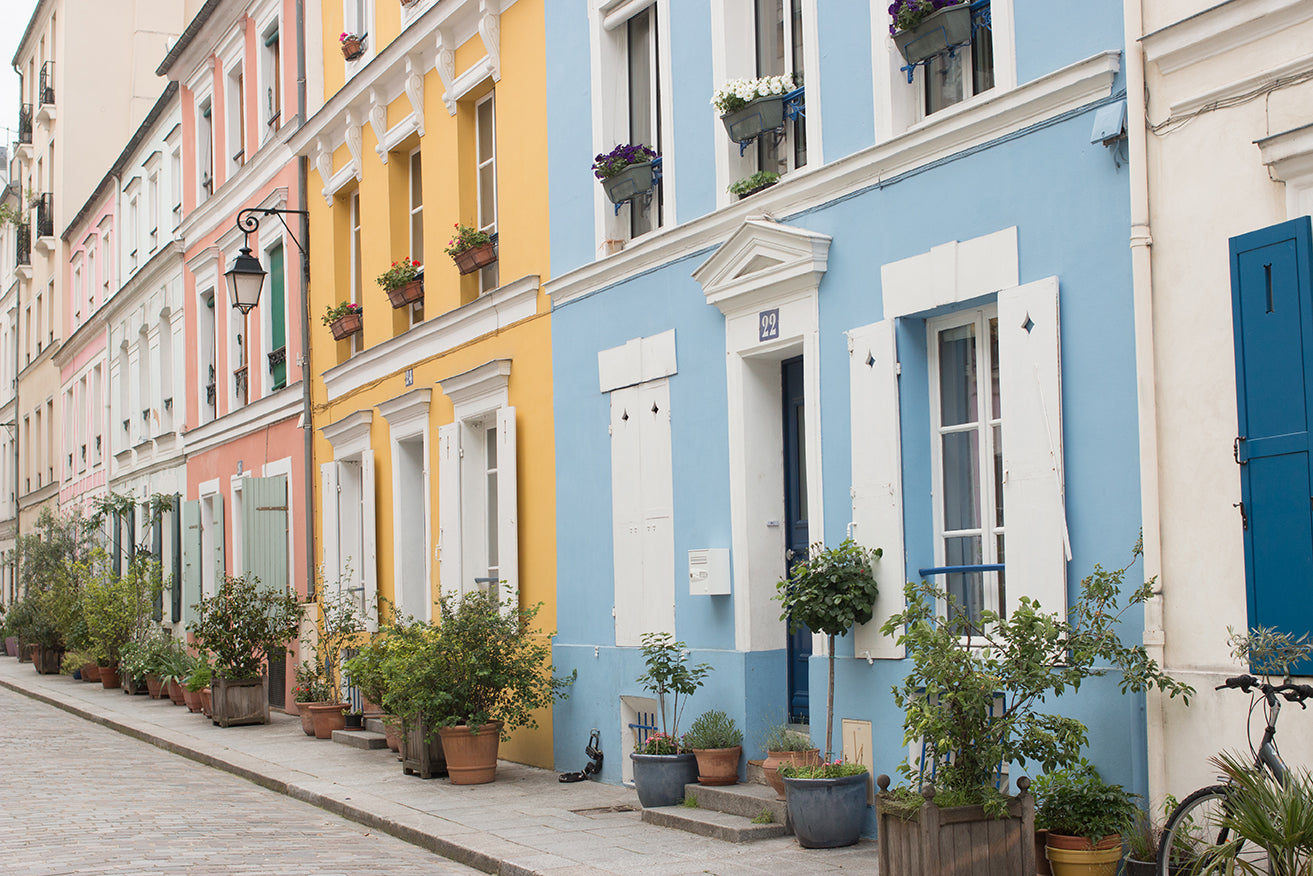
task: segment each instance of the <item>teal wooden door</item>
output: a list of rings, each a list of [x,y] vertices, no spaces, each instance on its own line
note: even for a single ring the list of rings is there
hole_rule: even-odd
[[[1240,469],[1249,628],[1270,627],[1299,635],[1313,631],[1313,472],[1310,465],[1310,412],[1313,408],[1313,251],[1310,219],[1305,217],[1233,238],[1230,247],[1239,434],[1235,443],[1235,457]],[[1313,671],[1313,664],[1305,663],[1299,672]]]

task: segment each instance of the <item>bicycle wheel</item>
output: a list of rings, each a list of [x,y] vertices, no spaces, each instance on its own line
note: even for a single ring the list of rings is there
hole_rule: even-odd
[[[1214,872],[1208,865],[1219,860],[1209,852],[1236,839],[1230,832],[1225,820],[1230,789],[1225,785],[1214,785],[1197,790],[1180,803],[1168,818],[1159,843],[1157,869],[1158,876],[1180,876],[1187,873]],[[1263,849],[1242,841],[1234,857],[1248,866],[1236,869],[1235,873],[1267,874],[1269,870],[1267,856]],[[1233,872],[1225,869],[1216,872]]]

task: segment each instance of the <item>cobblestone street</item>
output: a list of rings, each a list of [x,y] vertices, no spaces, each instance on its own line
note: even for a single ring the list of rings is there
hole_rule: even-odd
[[[4,815],[0,819],[0,870],[9,876],[44,876],[48,874],[301,874],[312,873],[393,874],[462,874],[478,872],[394,838],[369,832],[363,827],[209,767],[205,767],[15,693],[0,688],[0,785],[5,791]]]

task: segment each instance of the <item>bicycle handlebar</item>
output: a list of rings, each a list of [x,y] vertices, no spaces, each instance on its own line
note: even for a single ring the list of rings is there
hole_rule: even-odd
[[[1237,688],[1247,693],[1253,688],[1257,688],[1266,695],[1280,695],[1289,701],[1303,704],[1304,700],[1313,698],[1313,686],[1302,684],[1285,683],[1278,685],[1270,685],[1251,675],[1243,675],[1235,677],[1228,678],[1223,685],[1217,686],[1216,690],[1227,688]]]

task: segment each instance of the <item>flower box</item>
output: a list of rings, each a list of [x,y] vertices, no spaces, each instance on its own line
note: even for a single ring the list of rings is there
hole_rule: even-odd
[[[738,200],[742,200],[776,185],[778,183],[774,181],[759,185],[737,195]]]
[[[784,122],[784,94],[757,98],[740,109],[722,114],[721,119],[732,141],[742,143],[755,139],[765,132],[775,130],[782,127]]]
[[[330,323],[330,328],[335,339],[341,341],[361,331],[363,327],[363,315],[359,313],[349,313]]]
[[[364,47],[363,42],[360,38],[352,37],[341,41],[341,47],[345,60],[349,61],[353,61],[360,57],[364,52]]]
[[[655,185],[655,173],[652,161],[630,165],[602,181],[605,192],[609,200],[615,204],[621,204],[653,189]]]
[[[386,290],[391,305],[395,308],[401,308],[414,303],[422,302],[424,298],[423,278],[421,276],[398,288]]]
[[[403,774],[408,775],[417,774],[423,779],[448,776],[448,770],[441,736],[437,729],[430,728],[422,718],[413,717],[400,736],[401,757]]]
[[[452,257],[461,275],[469,274],[491,264],[497,260],[496,244],[491,242],[483,245],[467,249],[453,255]]]
[[[211,681],[213,724],[224,727],[253,724],[269,724],[269,704],[264,678],[242,679],[228,679],[216,677]]]
[[[897,48],[909,64],[915,64],[947,51],[950,47],[964,44],[970,40],[972,15],[969,3],[963,3],[957,6],[941,9],[927,17],[914,27],[896,32],[893,37]]]

